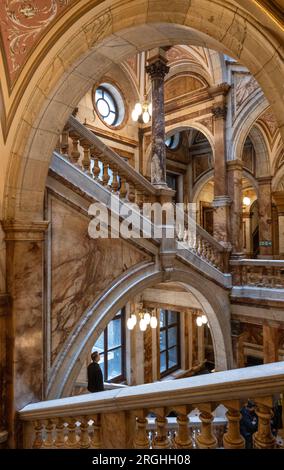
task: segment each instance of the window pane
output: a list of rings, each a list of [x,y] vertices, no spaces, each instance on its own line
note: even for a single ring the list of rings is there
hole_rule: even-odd
[[[110,111],[108,116],[104,118],[104,120],[107,124],[112,125],[114,124],[116,118],[116,114],[112,111]]]
[[[110,109],[108,103],[104,100],[103,99],[99,99],[96,104],[99,112],[103,118],[107,118],[108,115],[109,117]]]
[[[106,91],[104,93],[104,98],[108,105],[110,110],[114,112],[115,112],[115,108],[114,101],[111,95]]]
[[[104,333],[102,333],[99,337],[98,339],[94,345],[93,349],[92,347],[92,352],[96,351],[96,350],[101,353],[103,350],[104,352]]]
[[[110,380],[121,375],[122,375],[122,351],[120,347],[116,349],[108,352],[108,376],[107,380]]]
[[[95,96],[95,100],[97,103],[98,99],[102,98],[102,91],[99,87],[96,91]]]
[[[113,319],[108,325],[108,350],[121,345],[122,341],[121,340],[121,320],[119,319]]]
[[[104,361],[105,363],[104,358],[104,354],[101,354],[100,356],[100,360],[99,365],[101,369],[103,375],[104,377]],[[105,377],[104,380],[106,380]]]
[[[177,327],[170,327],[168,331],[168,347],[171,347],[177,345],[177,336],[178,332]]]
[[[160,350],[162,351],[166,349],[166,331],[160,331]]]
[[[167,369],[166,364],[166,352],[164,352],[160,354],[160,371],[161,373],[165,371]]]
[[[178,364],[178,360],[177,347],[174,347],[168,351],[168,361],[169,359],[168,367],[169,369],[177,365]]]
[[[165,316],[165,312],[164,310],[160,310],[160,327],[164,327],[166,325]]]
[[[169,325],[177,322],[177,312],[173,311],[168,311],[168,323]]]

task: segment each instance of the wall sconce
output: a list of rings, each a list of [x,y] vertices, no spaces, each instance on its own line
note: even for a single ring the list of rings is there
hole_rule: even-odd
[[[136,324],[137,325],[138,323],[140,331],[146,331],[148,324],[152,329],[157,328],[158,322],[157,318],[153,313],[153,311],[149,312],[147,309],[143,308],[143,303],[139,303],[138,309],[138,313],[132,313],[130,317],[127,321],[127,326],[128,330],[133,330]]]

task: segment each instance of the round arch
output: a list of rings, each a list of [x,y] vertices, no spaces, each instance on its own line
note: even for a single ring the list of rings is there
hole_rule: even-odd
[[[204,278],[203,276],[192,269],[185,268],[181,263],[170,271],[162,271],[153,263],[143,264],[128,271],[118,278],[111,288],[105,291],[102,295],[90,308],[80,320],[64,346],[60,355],[52,369],[47,394],[47,399],[53,399],[69,395],[74,382],[81,368],[92,345],[119,309],[123,307],[128,300],[146,288],[162,282],[173,281],[181,283],[196,297],[209,320],[214,349],[216,370],[225,370],[233,367],[230,324],[230,304],[227,290]]]
[[[14,118],[13,127],[13,145],[10,155],[10,161],[6,161],[7,175],[4,193],[4,219],[37,220],[42,217],[42,212],[45,183],[51,157],[59,135],[71,112],[93,83],[109,70],[113,63],[119,63],[137,52],[162,45],[191,44],[216,50],[236,58],[248,68],[258,81],[271,105],[278,121],[279,127],[284,135],[283,94],[284,62],[282,56],[283,50],[267,28],[261,26],[249,12],[236,7],[235,3],[230,1],[225,4],[212,0],[203,0],[199,2],[190,2],[183,0],[176,2],[156,2],[145,0],[110,3],[103,2],[96,6],[90,1],[90,10],[83,9],[69,21],[65,31],[61,30],[60,39],[51,48],[47,46],[48,41],[43,41],[37,51],[42,62],[36,66],[33,78],[28,85]],[[260,48],[263,53],[255,54]],[[54,34],[58,24],[53,27]]]

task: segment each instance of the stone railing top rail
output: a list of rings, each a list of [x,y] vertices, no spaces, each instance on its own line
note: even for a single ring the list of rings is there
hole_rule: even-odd
[[[230,260],[230,265],[233,266],[241,266],[268,267],[273,267],[284,268],[284,260],[280,260],[262,259],[242,259],[240,260]]]
[[[284,386],[284,361],[265,365],[220,372],[165,382],[158,382],[116,390],[46,401],[27,405],[18,413],[22,420],[45,419],[55,417],[87,415],[102,413],[116,412],[126,410],[145,409],[186,404],[196,404],[212,402],[218,404],[228,400],[254,398],[258,396],[270,396],[274,394],[283,392]]]
[[[121,176],[123,173],[127,179],[132,182],[140,189],[148,194],[157,196],[160,194],[160,190],[156,188],[143,176],[138,172],[129,164],[122,158],[113,150],[109,147],[99,138],[90,130],[80,122],[73,116],[69,116],[68,125],[70,129],[74,130],[78,135],[86,140],[92,146],[99,150],[104,157],[108,160],[108,163],[112,164],[118,168],[119,168]],[[172,193],[172,190],[167,190]]]

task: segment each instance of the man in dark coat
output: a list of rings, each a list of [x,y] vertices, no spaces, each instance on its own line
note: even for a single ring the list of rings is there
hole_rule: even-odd
[[[243,437],[244,437],[245,441],[246,448],[253,448],[253,440],[252,435],[257,431],[258,425],[258,418],[255,412],[255,403],[248,399],[247,405],[241,409],[240,432]]]
[[[104,390],[104,386],[103,375],[100,367],[98,363],[99,363],[100,359],[100,355],[98,351],[96,351],[91,354],[91,358],[93,362],[89,364],[87,369],[88,379],[88,387],[89,392],[93,393],[94,392],[99,392]]]

